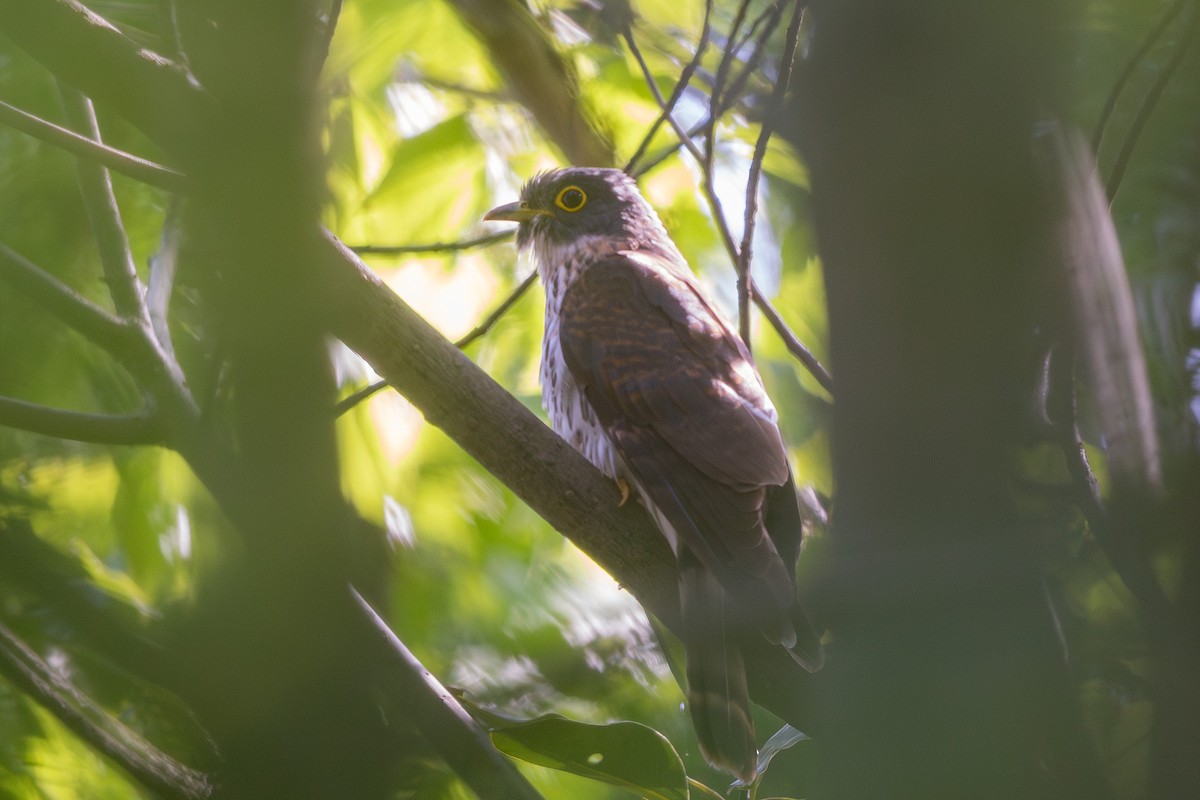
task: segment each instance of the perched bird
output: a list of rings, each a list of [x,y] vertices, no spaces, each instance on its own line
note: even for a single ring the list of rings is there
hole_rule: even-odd
[[[523,187],[519,201],[493,209],[483,219],[519,222],[518,247],[531,249],[547,296],[540,377],[544,404],[554,429],[605,474],[634,488],[672,547],[678,563],[689,708],[703,754],[713,764],[749,781],[757,768],[757,750],[742,654],[734,641],[737,634],[756,629],[771,642],[786,647],[805,669],[819,670],[823,659],[819,638],[795,599],[795,566],[801,543],[801,522],[796,491],[774,409],[743,342],[701,290],[688,265],[632,179],[618,169],[570,168],[540,173]]]

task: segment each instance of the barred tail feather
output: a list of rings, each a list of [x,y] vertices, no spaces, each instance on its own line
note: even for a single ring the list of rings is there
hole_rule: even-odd
[[[680,585],[684,630],[688,705],[702,753],[713,766],[729,771],[748,783],[753,779],[757,766],[756,739],[742,653],[735,643],[726,636],[723,623],[725,594],[715,577],[684,550],[680,559]]]

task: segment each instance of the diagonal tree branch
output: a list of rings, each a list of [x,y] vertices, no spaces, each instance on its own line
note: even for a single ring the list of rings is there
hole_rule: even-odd
[[[90,443],[116,445],[135,445],[162,444],[165,438],[160,419],[154,413],[141,413],[120,415],[88,413],[56,409],[11,398],[0,396],[0,425],[63,439]]]
[[[497,69],[505,78],[519,102],[529,110],[550,139],[573,164],[587,166],[611,166],[614,161],[612,145],[589,121],[579,100],[578,82],[570,65],[558,52],[552,39],[533,17],[525,5],[515,0],[451,0],[450,4],[486,47]]]
[[[198,113],[217,113],[214,103],[184,68],[159,54],[139,46],[106,20],[76,0],[0,0],[0,32],[44,65],[58,78],[78,88],[98,102],[112,107],[167,151],[177,151],[192,134],[192,122]]]
[[[165,797],[183,800],[200,800],[212,796],[213,788],[207,776],[173,759],[111,716],[73,685],[58,675],[26,644],[4,625],[0,623],[0,671],[17,687],[49,711],[87,743],[117,763],[139,782]]]
[[[690,151],[694,157],[701,161],[705,158],[687,132],[673,116],[672,109],[677,97],[674,92],[670,103],[663,98],[656,81],[633,36],[631,29],[627,27],[622,34],[630,51],[634,56],[643,75],[645,81],[661,111],[660,118],[665,120],[676,134],[681,145]],[[684,85],[682,78],[677,84],[677,90]],[[658,125],[657,121],[648,136],[652,136],[654,128]],[[705,34],[709,30],[706,25]],[[698,45],[697,52],[701,52]]]
[[[328,234],[328,262],[333,300],[328,307],[330,329],[470,455],[613,576],[668,627],[678,631],[680,623],[676,573],[672,554],[645,511],[634,502],[621,506],[618,488],[387,288],[347,247]],[[803,671],[781,648],[771,646],[755,633],[745,643],[753,699],[807,733],[822,725],[816,713],[816,678]]]
[[[0,242],[0,279],[9,283],[96,344],[113,353],[125,351],[135,336],[132,328],[91,302],[33,263]]]
[[[642,139],[637,149],[627,162],[624,168],[625,172],[636,175],[635,170],[654,136],[661,126],[671,115],[676,104],[686,90],[695,71],[699,65],[708,44],[711,32],[711,16],[713,4],[712,0],[706,0],[700,37],[692,57],[682,71],[668,100],[655,121]],[[633,41],[632,32],[627,25],[623,34],[633,50]]]
[[[454,343],[455,347],[462,349],[487,333],[529,289],[536,281],[539,275],[535,269],[478,325]]]
[[[118,314],[129,320],[148,324],[149,320],[146,304],[127,236],[114,193],[110,176],[104,167],[86,159],[76,159],[78,181],[99,253],[108,289]],[[84,133],[86,137],[98,143],[102,142],[99,127],[91,101],[79,91],[60,83],[61,94],[66,115],[71,125]]]
[[[1104,552],[1126,588],[1139,604],[1146,629],[1156,635],[1171,627],[1176,615],[1173,604],[1156,576],[1152,563],[1141,548],[1136,536],[1129,531],[1116,530],[1102,499],[1097,479],[1091,468],[1078,423],[1075,359],[1067,347],[1053,352],[1050,367],[1050,379],[1057,402],[1053,420],[1053,429],[1071,475],[1073,499],[1085,517],[1094,539]]]
[[[427,253],[455,252],[482,247],[510,239],[515,235],[512,231],[503,231],[456,242],[436,242],[427,244],[405,245],[356,245],[350,248],[359,255],[393,255]]]
[[[454,346],[461,350],[488,332],[529,289],[537,279],[538,273],[533,271],[482,321],[473,329],[455,342]],[[355,392],[337,403],[334,409],[334,416],[341,416],[358,404],[389,385],[386,380],[380,380]]]
[[[751,280],[752,299],[760,311],[772,326],[787,348],[830,395],[834,394],[834,382],[829,372],[793,332],[779,313],[757,287],[753,280]]]
[[[186,179],[181,173],[159,164],[92,140],[8,104],[0,101],[0,122],[39,140],[80,157],[89,159],[111,170],[149,185],[170,191],[181,191],[184,187]]]
[[[142,611],[106,592],[98,592],[90,574],[77,557],[65,553],[41,538],[26,518],[10,518],[0,524],[0,582],[37,596],[51,614],[66,621],[72,628],[70,643],[102,654],[114,663],[149,682],[173,689],[168,661],[168,649],[164,645],[163,629],[151,623],[148,627]]]
[[[714,98],[711,115],[688,131],[683,131],[673,119],[631,34],[627,31],[625,35],[626,41],[642,69],[646,83],[679,137],[681,146],[686,147],[700,166],[704,176],[702,188],[721,238],[739,277],[739,307],[743,296],[757,305],[790,351],[831,395],[834,383],[829,373],[790,329],[782,317],[758,288],[749,274],[748,238],[753,232],[752,224],[747,226],[746,250],[744,273],[742,250],[732,236],[713,182],[711,158],[711,138],[703,154],[691,139],[705,130],[712,132],[715,118],[730,101]],[[788,48],[785,57],[787,66],[781,69],[780,81],[785,92],[797,41],[804,3],[798,3],[789,30]],[[761,35],[756,56],[764,49],[765,42],[778,23],[783,7],[781,3],[769,9],[768,21]],[[757,58],[752,58],[746,69],[735,78],[725,98],[732,96],[743,85],[751,70],[757,68]],[[636,174],[644,174],[675,150],[671,149],[665,154],[638,167]],[[743,337],[748,346],[747,314],[739,313]],[[765,153],[766,139],[760,136],[759,144]],[[748,202],[746,214],[749,219],[754,207]],[[781,94],[780,83],[776,84],[776,92]],[[764,130],[768,130],[768,122],[764,122]],[[762,156],[757,156],[760,167]],[[743,274],[747,279],[743,287]]]
[[[780,64],[780,70],[767,111],[761,123],[760,131],[751,160],[747,179],[742,239],[736,268],[738,281],[738,317],[741,335],[748,349],[750,348],[750,329],[749,308],[751,297],[751,270],[753,237],[756,225],[758,202],[758,191],[763,161],[773,129],[773,117],[781,111],[789,83],[799,37],[805,6],[799,3],[795,7],[787,32],[785,49]]]
[[[494,748],[487,735],[461,705],[421,663],[360,593],[351,587],[351,595],[370,631],[371,637],[378,642],[388,661],[396,668],[388,672],[393,690],[391,694],[413,712],[411,716],[419,730],[444,760],[482,800],[541,800],[541,796],[509,761]]]

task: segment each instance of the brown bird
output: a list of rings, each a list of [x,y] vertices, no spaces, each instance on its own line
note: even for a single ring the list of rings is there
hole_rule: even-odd
[[[523,187],[519,201],[492,209],[484,219],[518,221],[518,247],[531,248],[547,295],[541,369],[542,399],[554,429],[604,473],[633,487],[671,545],[678,562],[689,709],[702,751],[709,762],[749,782],[757,769],[757,746],[738,634],[756,628],[769,641],[785,647],[804,668],[815,672],[824,661],[819,637],[796,601],[794,575],[802,534],[797,495],[775,411],[743,342],[702,291],[682,256],[630,176],[613,169],[571,168],[540,173]]]

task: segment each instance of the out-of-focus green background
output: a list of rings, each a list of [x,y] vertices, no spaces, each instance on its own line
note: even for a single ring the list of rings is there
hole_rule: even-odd
[[[396,393],[383,390],[336,422],[341,489],[356,511],[386,534],[392,577],[387,614],[395,630],[434,675],[488,709],[522,718],[555,712],[585,722],[635,720],[661,732],[682,757],[689,775],[719,790],[728,783],[700,759],[677,685],[646,616],[634,600]],[[480,220],[487,208],[514,199],[524,179],[564,160],[495,65],[495,56],[449,0],[346,0],[320,77],[321,139],[327,161],[324,223],[348,245],[406,246],[461,242],[505,229]],[[105,607],[114,600],[148,625],[187,610],[201,586],[239,556],[238,542],[224,514],[178,454],[162,447],[82,445],[0,426],[0,516],[27,519],[39,539],[64,557],[61,566]],[[1069,478],[1054,446],[1037,444],[1014,453],[1014,472],[1027,490],[1020,499],[1074,651],[1084,722],[1115,797],[1145,798],[1151,712],[1146,659],[1135,609],[1076,509],[1053,494]],[[1139,309],[1164,439],[1176,448],[1187,440],[1186,318],[1200,236],[1200,87],[1194,51],[1157,101],[1112,208]],[[107,297],[71,156],[0,124],[0,240],[103,306]],[[0,395],[61,408],[119,411],[137,407],[138,389],[106,354],[0,282]],[[11,562],[0,569],[0,619],[117,718],[186,760],[195,736],[180,702],[80,643],[72,616],[13,579]],[[824,285],[810,218],[808,170],[782,137],[774,137],[765,161],[754,250],[755,276],[802,342],[828,361]],[[612,146],[618,166],[635,151],[659,112],[631,53],[591,2],[538,0],[529,4],[540,29],[576,76],[580,112]],[[8,681],[0,680],[0,797],[95,800],[151,796]],[[533,267],[508,241],[471,249],[363,256],[384,281],[452,341],[468,333]],[[1169,4],[1160,0],[1089,0],[1072,19],[1069,99],[1073,122],[1090,134],[1122,67]],[[835,497],[829,450],[832,399],[794,359],[760,315],[753,316],[753,351],[776,404],[798,478],[825,498]],[[707,288],[735,315],[734,273],[700,188],[700,170],[685,152],[674,152],[639,183]],[[746,174],[785,41],[781,23],[737,103],[719,120],[714,177],[733,234],[740,239]],[[537,286],[465,352],[528,407],[541,413],[537,371],[543,303]],[[705,5],[698,1],[637,0],[634,32],[661,89],[668,94],[700,37]],[[204,313],[201,282],[184,273],[177,282],[171,322],[178,356],[197,392],[217,392],[220,336]],[[50,120],[62,121],[59,92],[51,74],[8,40],[0,17],[0,100]],[[118,175],[112,180],[141,274],[162,249],[164,225],[177,201],[166,193]],[[1126,130],[1185,34],[1175,25],[1135,68],[1098,158],[1103,171],[1116,160]],[[162,2],[96,0],[89,5],[141,44],[170,53]],[[713,43],[676,114],[686,127],[704,117],[713,73],[738,3],[719,0],[712,12]],[[803,742],[776,758],[760,796],[805,797],[819,758],[819,743]],[[629,796],[625,791],[562,772],[523,766],[546,797],[597,798]],[[102,104],[97,110],[106,141],[119,148],[169,162],[166,154]],[[443,765],[429,759],[405,796],[433,798],[470,796]],[[333,341],[328,350],[343,397],[377,378],[366,363]],[[1169,589],[1180,579],[1180,544],[1156,543],[1155,562]],[[665,125],[648,146],[656,156],[678,141]],[[762,712],[759,734],[767,736],[781,723]],[[1105,485],[1104,453],[1092,447],[1093,463]],[[770,9],[767,2],[752,2],[748,20]]]

